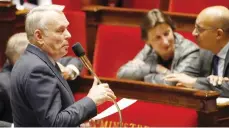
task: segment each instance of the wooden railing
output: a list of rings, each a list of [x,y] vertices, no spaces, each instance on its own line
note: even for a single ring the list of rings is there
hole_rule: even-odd
[[[169,86],[151,84],[139,81],[125,80],[106,78],[100,78],[101,81],[109,84],[110,88],[113,90],[117,97],[131,98],[154,103],[169,104],[169,105],[178,106],[189,108],[196,110],[198,114],[198,126],[229,126],[229,106],[225,105],[217,106],[216,99],[219,95],[216,91],[205,91],[185,88]],[[78,77],[76,81],[70,81],[69,83],[74,93],[81,92],[87,93],[91,87],[94,78],[90,76]]]

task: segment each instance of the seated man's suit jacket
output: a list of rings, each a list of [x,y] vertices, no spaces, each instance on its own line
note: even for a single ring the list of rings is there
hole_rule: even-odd
[[[77,102],[74,102],[74,98],[67,82],[63,78],[60,73],[54,65],[49,59],[46,53],[42,52],[38,47],[29,44],[25,52],[15,64],[11,73],[11,104],[13,113],[14,123],[15,126],[25,127],[28,126],[32,127],[47,126],[45,127],[54,126],[59,126],[63,127],[72,126],[77,126],[97,114],[97,109],[95,103],[91,99],[86,97]]]
[[[194,86],[194,88],[202,90],[209,90],[218,91],[222,97],[229,97],[229,82],[223,82],[223,84],[222,85],[214,86],[211,84],[210,84],[208,79],[206,78],[211,75],[212,71],[213,65],[212,63],[214,54],[212,52],[205,50],[201,49],[200,54],[200,64],[201,62],[200,75],[202,77],[198,77],[196,82]],[[227,51],[227,53],[224,65],[223,73],[223,77],[229,77],[229,51]]]
[[[11,123],[13,122],[12,113],[10,102],[10,79],[11,67],[9,64],[8,66],[3,68],[3,70],[0,74],[0,120],[2,121],[6,121]]]

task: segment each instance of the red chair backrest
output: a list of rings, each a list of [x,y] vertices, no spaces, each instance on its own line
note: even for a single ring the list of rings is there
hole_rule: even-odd
[[[197,14],[201,12],[200,11],[207,7],[217,5],[222,5],[226,7],[229,7],[229,0],[170,0],[170,2],[169,11],[174,12],[191,13]]]
[[[74,53],[71,48],[72,45],[77,42],[80,42],[81,44],[84,48],[85,49],[87,49],[86,42],[86,16],[84,12],[78,11],[65,11],[64,13],[70,24],[69,23],[68,29],[71,34],[71,39],[70,37],[69,42],[70,46],[68,54],[70,56],[75,56]]]
[[[124,64],[128,61],[134,58],[135,55],[143,48],[144,44],[140,37],[140,28],[138,27],[119,26],[105,25],[99,25],[97,33],[95,48],[95,50],[93,60],[93,65],[94,69],[98,76],[108,77],[112,77],[115,78],[116,76],[117,70]]]
[[[140,9],[148,9],[159,8],[160,6],[160,0],[123,0],[123,7],[131,8]]]
[[[65,5],[65,10],[80,10],[81,8],[81,0],[52,0],[52,3],[55,4],[61,5]]]
[[[71,34],[71,38],[69,40],[69,47],[67,56],[75,56],[74,52],[72,50],[71,46],[77,42],[80,42],[83,47],[87,53],[86,34],[86,16],[84,12],[80,11],[65,11],[64,13],[70,24],[69,23],[68,29]],[[81,75],[86,75],[87,73],[86,69],[83,69],[81,73]]]

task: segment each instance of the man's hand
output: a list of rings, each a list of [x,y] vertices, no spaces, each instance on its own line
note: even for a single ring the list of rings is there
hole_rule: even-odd
[[[156,68],[156,72],[161,74],[165,74],[169,73],[169,69],[168,69],[163,66],[159,64],[157,64]]]
[[[93,100],[97,106],[105,102],[106,101],[111,101],[115,99],[116,99],[116,97],[113,91],[110,89],[108,84],[107,83],[99,84],[98,86],[98,82],[96,78],[94,78],[94,82],[92,87],[89,92],[87,96]]]
[[[223,82],[228,81],[229,81],[229,78],[228,77],[224,77],[211,75],[207,77],[209,82],[214,86],[221,85],[222,85]]]
[[[192,88],[195,83],[197,79],[198,78],[194,78],[182,73],[177,73],[173,74],[170,74],[164,77],[166,78],[163,78],[167,81],[174,82],[178,82],[177,86],[178,85],[182,85],[186,87]]]

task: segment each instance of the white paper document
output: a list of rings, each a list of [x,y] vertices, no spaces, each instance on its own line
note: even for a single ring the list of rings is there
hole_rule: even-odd
[[[92,119],[93,120],[98,120],[111,115],[117,112],[117,109],[115,105],[112,105],[112,106],[102,112]],[[127,107],[135,103],[137,100],[132,99],[122,98],[122,99],[117,102],[117,103],[120,108],[120,110],[122,110]]]

